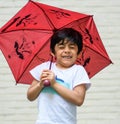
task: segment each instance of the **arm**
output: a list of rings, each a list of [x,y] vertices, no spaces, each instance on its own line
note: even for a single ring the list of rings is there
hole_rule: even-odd
[[[65,87],[57,83],[55,79],[55,74],[50,70],[44,70],[41,77],[41,81],[48,80],[51,82],[51,87],[54,88],[59,95],[68,101],[74,104],[79,106],[83,104],[86,92],[86,88],[85,84],[82,84],[77,86],[72,90],[68,89]]]
[[[36,81],[38,80],[33,80],[33,81],[29,88],[28,89],[27,94],[27,98],[31,101],[35,100],[37,98],[44,86],[43,86],[42,82]]]
[[[44,73],[44,69],[42,73],[40,76],[40,81],[38,81],[34,79],[32,83],[28,89],[27,94],[27,96],[28,100],[32,101],[36,99],[37,98],[44,87],[44,80],[46,80],[46,78],[48,75],[48,69],[46,74],[46,70]]]
[[[83,104],[85,96],[86,90],[85,84],[82,84],[77,86],[72,90],[70,90],[57,83],[54,83],[52,86],[63,98],[72,103],[78,106],[81,106]]]
[[[28,89],[27,94],[27,96],[28,100],[32,101],[36,99],[37,98],[44,87],[44,83],[43,85],[46,75],[47,76],[45,72],[44,74],[44,69],[42,73],[40,76],[40,81],[34,79],[32,83]]]

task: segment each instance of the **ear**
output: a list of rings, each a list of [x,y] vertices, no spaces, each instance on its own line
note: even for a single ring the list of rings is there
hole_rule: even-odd
[[[50,55],[54,57],[55,57],[55,55],[51,50]]]

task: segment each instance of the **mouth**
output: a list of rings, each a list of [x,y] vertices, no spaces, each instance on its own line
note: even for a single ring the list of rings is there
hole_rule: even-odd
[[[67,59],[71,59],[73,57],[71,56],[62,56],[62,58]]]

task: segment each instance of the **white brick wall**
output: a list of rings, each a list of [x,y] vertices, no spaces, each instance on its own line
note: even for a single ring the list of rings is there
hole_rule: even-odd
[[[40,1],[44,3],[72,10],[94,15],[94,19],[98,28],[98,30],[109,55],[112,60],[114,64],[107,67],[98,74],[93,78],[91,80],[92,86],[87,93],[86,99],[83,106],[78,108],[78,124],[119,124],[120,122],[120,73],[120,61],[119,63],[120,57],[120,34],[119,36],[120,28],[120,0],[91,0],[93,1],[87,0],[35,0]],[[12,74],[2,53],[0,51],[0,124],[34,124],[37,115],[36,102],[29,102],[26,98],[26,93],[28,86],[26,85],[15,85],[15,81]],[[4,24],[23,6],[27,3],[27,0],[0,0],[0,28]]]

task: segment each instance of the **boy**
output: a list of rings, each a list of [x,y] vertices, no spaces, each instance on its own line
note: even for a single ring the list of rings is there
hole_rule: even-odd
[[[79,54],[82,50],[83,45],[82,40],[82,35],[77,31],[71,28],[65,28],[60,30],[59,30],[52,36],[51,41],[50,47],[51,51],[51,55],[56,58],[55,59],[56,61],[52,63],[52,65],[51,70],[48,70],[50,63],[51,62],[46,62],[39,65],[30,71],[30,72],[34,78],[34,79],[31,85],[28,90],[27,95],[28,99],[31,101],[36,100],[34,99],[38,98],[38,107],[39,111],[38,118],[36,122],[36,124],[76,124],[76,106],[81,106],[83,103],[85,97],[86,91],[87,88],[90,87],[90,82],[87,74],[84,68],[80,65],[76,65],[75,63],[77,58]],[[45,88],[44,83],[45,80],[47,80],[50,82],[50,86]]]

